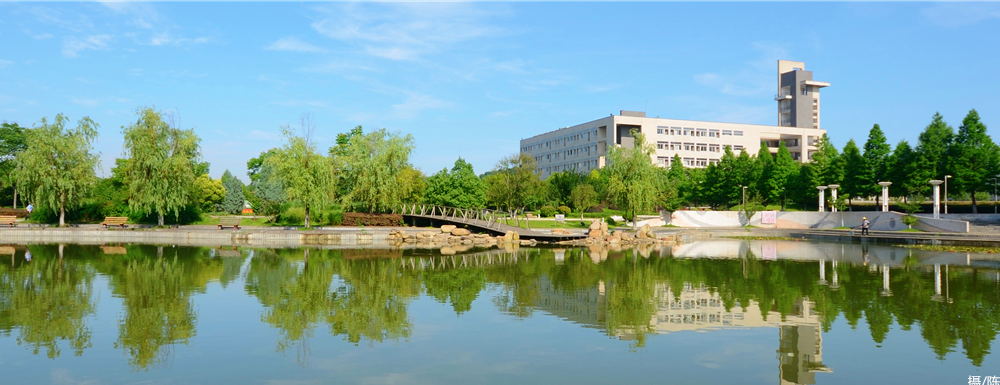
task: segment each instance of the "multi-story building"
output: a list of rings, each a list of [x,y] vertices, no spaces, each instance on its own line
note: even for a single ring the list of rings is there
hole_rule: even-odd
[[[627,111],[585,123],[548,132],[520,141],[520,151],[534,157],[538,165],[537,171],[543,179],[554,173],[569,170],[585,173],[605,166],[608,150],[612,146],[634,147],[633,130],[642,133],[655,150],[652,161],[663,167],[668,167],[677,154],[686,167],[705,167],[720,160],[726,146],[736,153],[744,150],[751,154],[758,153],[763,142],[775,154],[781,141],[797,161],[808,162],[816,148],[816,144],[825,132],[820,126],[819,101],[819,89],[831,84],[812,80],[812,73],[804,69],[804,63],[779,60],[778,65],[778,93],[775,98],[778,103],[778,126],[655,118],[646,117],[644,112]]]

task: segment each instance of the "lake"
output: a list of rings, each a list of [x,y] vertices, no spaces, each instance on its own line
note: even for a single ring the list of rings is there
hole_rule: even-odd
[[[970,384],[970,376],[1000,376],[1000,358],[992,350],[1000,325],[1000,260],[989,255],[937,252],[886,246],[805,242],[724,240],[661,248],[610,250],[579,248],[476,249],[445,257],[432,250],[194,247],[142,245],[0,245],[0,384],[86,384],[121,383],[170,384],[464,383],[875,384]]]

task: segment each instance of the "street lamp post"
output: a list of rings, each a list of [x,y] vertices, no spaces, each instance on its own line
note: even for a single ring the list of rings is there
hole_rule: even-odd
[[[953,176],[949,175],[945,175],[944,184],[944,213],[948,215],[948,180]]]

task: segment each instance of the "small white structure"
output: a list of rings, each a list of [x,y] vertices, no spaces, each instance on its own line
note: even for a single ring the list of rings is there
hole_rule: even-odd
[[[889,197],[888,188],[893,182],[878,182],[879,185],[882,186],[882,207],[881,212],[889,212],[889,203],[888,201]]]
[[[937,219],[940,218],[940,185],[945,182],[941,180],[930,180],[929,183],[933,185],[933,218]]]
[[[825,212],[825,190],[829,187],[825,186],[817,186],[818,191],[819,189],[818,198],[819,203],[818,207],[818,211],[821,212]]]

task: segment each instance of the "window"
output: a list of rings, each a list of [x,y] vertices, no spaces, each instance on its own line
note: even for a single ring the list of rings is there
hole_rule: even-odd
[[[657,145],[657,149],[666,149],[669,145],[668,143],[664,142],[658,142]]]
[[[689,167],[693,167],[694,165],[694,158],[683,158],[683,162],[685,166]]]
[[[704,167],[708,165],[708,160],[706,159],[696,159],[695,164],[696,166],[700,167]]]
[[[657,160],[657,164],[662,167],[664,166],[668,166],[669,164],[669,158],[665,157],[658,157]]]
[[[663,129],[661,128],[657,128],[657,134],[661,134],[662,136],[663,132]]]
[[[734,136],[743,136],[743,131],[733,131]]]
[[[708,145],[703,143],[699,143],[696,147],[696,151],[708,151]]]
[[[720,133],[719,130],[709,130],[708,132],[708,136],[711,137],[719,138],[720,137]]]
[[[709,134],[708,133],[706,129],[697,129],[696,134],[696,136],[701,137],[705,137]]]
[[[678,142],[672,142],[670,146],[670,150],[679,151],[682,149],[682,144]]]
[[[738,153],[742,151],[745,148],[741,145],[737,145],[733,146],[733,151],[734,153]]]
[[[717,153],[720,152],[720,146],[717,144],[710,144],[709,147],[709,151]]]
[[[734,133],[730,130],[723,130],[722,133],[723,136],[732,136],[733,134]]]
[[[802,86],[801,89],[802,95],[808,95],[808,86]]]
[[[684,143],[683,148],[686,151],[693,151],[694,149],[694,144],[692,143]]]

